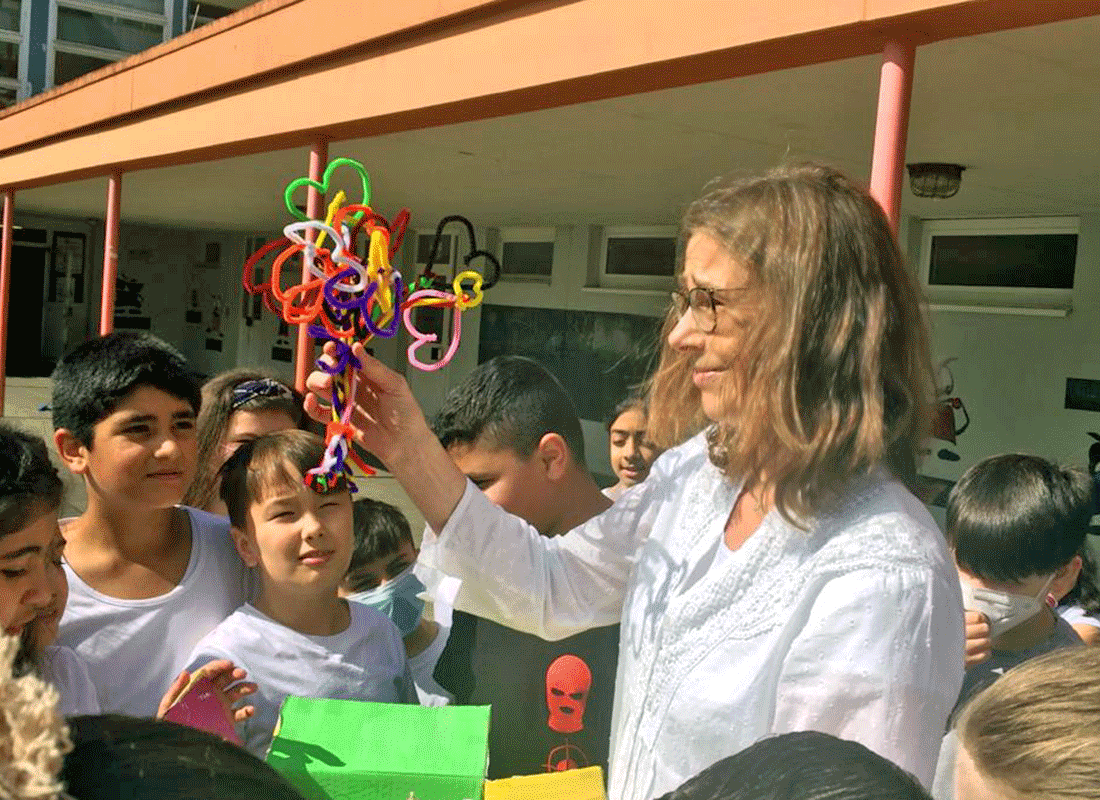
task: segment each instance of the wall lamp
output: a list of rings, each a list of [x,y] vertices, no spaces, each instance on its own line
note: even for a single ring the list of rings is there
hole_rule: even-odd
[[[959,191],[961,180],[961,173],[966,168],[958,164],[938,163],[925,163],[907,164],[911,190],[915,196],[924,198],[945,199],[952,197]]]

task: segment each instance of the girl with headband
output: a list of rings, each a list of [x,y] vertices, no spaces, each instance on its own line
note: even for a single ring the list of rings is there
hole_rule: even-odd
[[[355,349],[363,365],[353,421],[356,442],[382,460],[429,522],[417,569],[427,585],[438,585],[440,573],[460,579],[454,607],[552,640],[582,629],[621,622],[620,659],[610,746],[609,799],[646,800],[670,791],[707,766],[771,734],[812,729],[861,743],[931,784],[941,735],[962,681],[964,632],[959,584],[943,535],[902,481],[912,478],[932,396],[928,336],[918,292],[883,211],[864,189],[829,167],[788,166],[713,187],[689,207],[682,226],[683,257],[665,324],[665,346],[648,390],[650,438],[668,449],[654,464],[646,481],[626,491],[611,509],[553,540],[495,506],[460,473],[432,434],[403,377]],[[312,374],[307,409],[319,417],[332,380],[322,372]]]
[[[265,434],[300,426],[302,419],[300,396],[283,382],[263,371],[245,367],[225,372],[211,379],[203,386],[201,408],[197,419],[198,433],[198,473],[182,504],[225,515],[226,509],[218,494],[218,470],[241,443]]]

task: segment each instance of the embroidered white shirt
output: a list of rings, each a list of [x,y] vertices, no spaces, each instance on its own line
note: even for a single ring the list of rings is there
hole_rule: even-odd
[[[416,571],[431,589],[448,576],[461,579],[453,606],[553,640],[583,629],[621,621],[620,657],[611,740],[609,791],[610,800],[645,800],[666,793],[714,762],[774,733],[812,729],[860,742],[915,774],[926,787],[932,783],[940,739],[963,678],[963,617],[958,577],[941,533],[921,503],[882,470],[850,487],[833,512],[809,522],[809,530],[796,529],[773,510],[740,549],[715,561],[715,551],[740,488],[710,464],[703,434],[659,457],[646,481],[625,493],[608,511],[561,537],[549,538],[493,505],[471,483],[439,536],[427,531]]]

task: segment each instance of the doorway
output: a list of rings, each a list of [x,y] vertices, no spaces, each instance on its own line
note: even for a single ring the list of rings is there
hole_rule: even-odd
[[[42,356],[43,295],[49,250],[44,247],[17,243],[12,246],[11,261],[11,278],[8,308],[8,324],[6,341],[7,353],[6,375],[10,377],[37,377],[48,376],[53,368]]]

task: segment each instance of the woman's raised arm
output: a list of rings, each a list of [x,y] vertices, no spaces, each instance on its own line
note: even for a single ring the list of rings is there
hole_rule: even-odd
[[[405,379],[368,354],[361,343],[355,342],[351,351],[361,364],[353,414],[350,421],[354,431],[353,441],[382,461],[424,516],[426,522],[435,531],[441,530],[457,505],[465,489],[466,479],[431,431],[424,416]],[[333,376],[321,371],[314,371],[306,382],[311,394],[306,396],[305,409],[311,417],[323,423],[332,422],[332,414],[328,402],[331,395]],[[335,344],[329,342],[325,347],[323,358],[334,363]]]
[[[372,358],[357,344],[352,352],[363,363],[352,419],[355,442],[379,458],[422,512],[429,527],[418,560],[418,574],[436,595],[445,576],[461,580],[453,601],[454,607],[548,639],[558,639],[593,626],[615,624],[620,620],[623,599],[638,547],[648,534],[662,504],[654,501],[663,486],[664,467],[656,466],[646,483],[630,491],[612,508],[562,536],[547,538],[521,519],[494,505],[466,479],[431,431],[404,378]],[[331,413],[319,398],[331,393],[331,376],[317,371],[310,376],[306,410],[317,420],[331,419]]]

